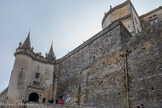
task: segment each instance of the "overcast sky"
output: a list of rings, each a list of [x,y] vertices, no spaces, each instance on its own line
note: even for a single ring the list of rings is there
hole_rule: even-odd
[[[105,12],[109,10],[111,4],[113,7],[125,1],[126,0],[0,0],[0,61],[0,92],[5,89],[8,85],[15,58],[14,53],[18,46],[19,42],[24,42],[30,29],[30,34],[31,44],[34,48],[34,52],[41,52],[43,55],[50,50],[51,41],[53,41],[54,49],[57,59],[63,56],[72,50],[97,33],[102,30],[101,26],[101,22]],[[162,5],[162,0],[132,0],[132,2],[137,11],[139,15],[143,14]]]

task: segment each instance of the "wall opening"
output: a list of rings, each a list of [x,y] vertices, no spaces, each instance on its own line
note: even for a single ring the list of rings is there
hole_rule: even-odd
[[[46,98],[43,98],[42,101],[42,103],[45,103],[46,102]]]
[[[35,76],[35,78],[39,78],[40,77],[40,73],[36,73]]]
[[[36,93],[34,92],[30,94],[29,97],[29,101],[38,102],[39,100],[39,95]]]

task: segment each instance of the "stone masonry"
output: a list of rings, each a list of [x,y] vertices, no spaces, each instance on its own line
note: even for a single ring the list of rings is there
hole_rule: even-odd
[[[120,22],[121,21],[117,21],[110,26],[97,34],[86,42],[58,61],[59,79],[59,83],[58,96],[66,96],[67,93],[70,93],[72,98],[68,104],[78,105],[94,106],[100,108],[123,108],[127,107],[127,103],[129,103],[130,107],[134,107],[141,103],[150,108],[162,108],[162,78],[162,59],[161,55],[162,41],[162,21],[158,24],[144,30],[139,34],[132,37],[126,29]],[[128,101],[127,98],[127,91],[128,93]]]

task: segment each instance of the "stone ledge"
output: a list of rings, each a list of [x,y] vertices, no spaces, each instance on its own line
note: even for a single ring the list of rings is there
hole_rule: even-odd
[[[32,106],[33,105],[25,107],[28,108],[97,108],[95,107],[83,106],[79,106],[67,105],[53,104],[39,103],[33,103],[35,104],[31,103],[32,104],[34,105]],[[29,103],[28,103],[26,104],[31,104]]]

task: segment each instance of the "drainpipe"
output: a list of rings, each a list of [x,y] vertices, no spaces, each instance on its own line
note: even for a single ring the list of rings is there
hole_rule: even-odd
[[[129,89],[128,76],[128,59],[127,58],[129,54],[130,53],[132,52],[128,50],[126,52],[121,55],[121,57],[124,57],[124,62],[125,66],[124,67],[126,79],[126,92],[127,104],[127,108],[130,108],[129,93]]]
[[[128,77],[128,63],[127,59],[128,53],[124,53],[124,57],[125,61],[124,59],[125,63],[125,67],[126,81],[126,87],[127,101],[127,108],[130,108],[129,101],[129,90]]]

